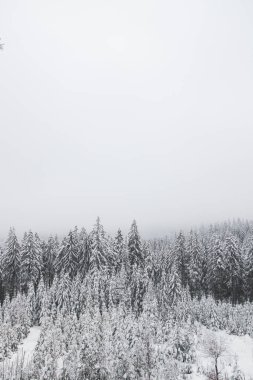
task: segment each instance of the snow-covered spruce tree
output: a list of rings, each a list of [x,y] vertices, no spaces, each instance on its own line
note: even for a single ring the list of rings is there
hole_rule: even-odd
[[[228,282],[229,294],[228,294],[231,298],[232,304],[234,304],[241,300],[243,296],[242,291],[242,264],[239,245],[237,238],[233,234],[228,234],[225,241],[226,259],[226,266]]]
[[[125,249],[124,238],[122,233],[120,229],[118,229],[118,230],[113,243],[113,248],[115,259],[115,269],[116,273],[119,273],[123,265],[125,265],[125,262],[126,258],[124,257]]]
[[[143,256],[141,240],[138,230],[137,225],[135,220],[134,220],[131,226],[128,236],[128,255],[130,264],[132,271],[134,267],[139,267],[143,266]]]
[[[129,332],[130,328],[128,321],[128,319],[124,313],[124,310],[120,308],[121,309],[114,309],[112,312],[112,332],[111,336],[112,340],[111,348],[113,359],[112,365],[113,371],[113,378],[118,379],[130,379],[131,377],[129,376],[132,369],[131,366],[132,366],[130,352]]]
[[[129,284],[131,291],[131,306],[133,311],[138,315],[142,312],[143,306],[143,299],[145,294],[146,288],[148,281],[148,275],[144,268],[144,261],[143,248],[135,219],[131,226],[128,236],[128,249],[129,271],[128,278]]]
[[[42,255],[40,243],[38,236],[33,234],[31,230],[30,232],[24,234],[24,237],[22,241],[21,250],[21,265],[20,269],[21,275],[21,287],[22,291],[27,292],[28,290],[29,283],[32,283],[35,288],[36,288],[39,282],[42,266]]]
[[[43,279],[41,279],[38,285],[36,292],[35,292],[33,284],[31,282],[29,285],[27,296],[27,304],[29,317],[31,321],[32,325],[39,325],[41,316],[42,306],[44,302],[44,298],[46,295],[46,290],[44,284]]]
[[[3,252],[0,246],[0,307],[1,305],[1,304],[4,300],[5,296],[5,292],[3,280]]]
[[[90,265],[89,269],[91,273],[92,274],[93,274],[98,271],[103,270],[107,270],[110,259],[109,244],[108,239],[99,218],[98,217],[95,225],[91,233],[91,248]]]
[[[49,236],[48,240],[43,246],[42,250],[43,262],[43,275],[44,281],[47,287],[51,287],[54,278],[55,272],[55,262],[56,258],[59,247],[58,237]]]
[[[185,287],[189,284],[189,266],[190,260],[185,244],[185,237],[182,231],[181,231],[176,238],[174,250],[178,263],[178,268],[182,286]]]
[[[77,273],[78,267],[79,261],[78,263],[79,258],[78,243],[78,235],[77,228],[73,229],[75,230],[69,232],[68,236],[64,239],[61,247],[58,252],[58,254],[55,261],[55,269],[58,275],[62,272],[65,273],[69,274],[69,275],[72,280]]]
[[[156,293],[157,302],[159,315],[164,320],[166,320],[168,316],[168,309],[169,311],[171,305],[170,300],[168,289],[169,284],[168,277],[168,272],[167,274],[165,270],[163,270],[161,275],[161,279],[158,284],[154,289]]]
[[[59,359],[63,353],[63,338],[62,329],[60,325],[62,316],[60,314],[59,317],[54,324],[53,321],[50,317],[43,319],[43,323],[42,325],[41,332],[38,343],[36,346],[32,362],[32,377],[24,377],[24,380],[33,379],[54,380],[58,378],[60,379],[64,379],[57,376],[57,359]]]
[[[105,328],[105,324],[106,320],[105,316],[100,313],[98,309],[96,309],[91,312],[93,313],[88,313],[82,316],[82,320],[80,321],[82,325],[81,340],[79,356],[80,360],[79,367],[76,378],[79,380],[84,379],[98,380],[102,380],[109,379],[109,372],[107,366],[107,357],[106,352],[109,348],[106,344],[106,337],[110,332],[110,328]],[[64,372],[69,375],[67,367]]]
[[[7,240],[5,244],[5,248],[3,252],[2,263],[3,275],[3,279],[4,285],[11,298],[16,295],[19,289],[20,285],[20,246],[14,228],[10,228],[9,233]]]
[[[171,307],[175,304],[178,299],[180,295],[182,286],[181,285],[181,280],[179,275],[177,258],[172,256],[168,252],[168,259],[162,261],[163,263],[161,271],[161,278],[159,282],[155,287],[155,291],[157,299],[158,307],[159,312],[163,320],[167,320]]]
[[[130,303],[131,297],[130,286],[128,286],[128,280],[126,271],[124,267],[122,267],[120,272],[115,275],[113,279],[114,281],[114,287],[112,295],[113,303],[121,309],[122,309],[124,313],[127,313],[130,308],[131,301]]]
[[[190,323],[189,321],[186,323],[177,323],[175,326],[173,343],[173,355],[175,359],[181,362],[186,363],[193,362],[195,354],[194,350],[193,339],[194,339],[193,332],[193,327]]]
[[[171,305],[174,305],[181,296],[182,288],[180,277],[178,273],[178,270],[177,265],[174,264],[172,267],[168,277],[168,288],[167,288],[169,300]]]
[[[164,267],[164,251],[161,249],[152,249],[150,255],[150,266],[151,266],[150,270],[149,275],[152,280],[154,284],[154,285],[159,286],[160,281],[161,283],[162,274],[165,268]]]
[[[53,236],[51,235],[45,243],[44,245],[43,256],[43,276],[46,287],[51,287],[55,276],[56,275],[55,268],[55,264],[59,250],[60,246],[59,240],[57,235]]]
[[[207,296],[208,294],[208,258],[210,254],[210,250],[209,243],[206,239],[202,237],[200,243],[200,268],[201,266],[200,275],[200,279],[201,295],[203,295]]]
[[[211,250],[210,255],[208,270],[208,276],[209,288],[211,292],[215,299],[220,300],[225,298],[228,291],[227,288],[227,282],[228,282],[226,269],[225,256],[223,245],[219,236],[215,235],[212,240]]]
[[[135,269],[132,274],[130,285],[131,297],[131,303],[132,311],[138,316],[142,313],[143,309],[143,302],[145,294],[147,289],[148,283],[148,276],[146,271],[141,268],[135,267]]]
[[[196,232],[191,231],[189,236],[187,248],[188,254],[190,258],[189,273],[189,283],[190,291],[192,296],[200,296],[202,291],[201,286],[201,271],[202,267],[201,258],[201,250],[199,241],[198,236]]]
[[[82,228],[78,236],[79,265],[78,269],[82,277],[84,277],[87,273],[89,269],[90,264],[91,246],[91,240],[85,229],[86,228]]]
[[[79,319],[82,310],[83,304],[81,295],[82,287],[81,275],[78,273],[76,277],[74,279],[71,284],[71,310],[77,317]]]
[[[249,238],[248,238],[244,248],[244,277],[245,291],[246,297],[251,303],[253,300],[253,231],[251,231],[251,234]]]
[[[71,281],[70,277],[68,273],[61,273],[61,275],[57,282],[57,285],[55,290],[56,292],[55,296],[56,306],[61,310],[63,314],[68,313],[71,311]]]
[[[39,282],[35,296],[34,303],[34,307],[33,324],[36,325],[40,325],[41,321],[42,311],[42,306],[44,302],[44,298],[46,297],[46,291],[43,279],[41,278],[40,282]]]
[[[27,309],[28,315],[32,325],[34,324],[35,314],[35,300],[36,296],[34,288],[34,285],[30,282],[28,286],[28,289],[25,295],[26,295],[27,301]]]

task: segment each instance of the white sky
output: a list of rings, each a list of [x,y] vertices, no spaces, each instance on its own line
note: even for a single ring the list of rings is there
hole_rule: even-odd
[[[253,219],[253,0],[247,0],[36,0],[0,0],[0,36],[6,46],[0,57],[0,233],[6,235],[10,225],[14,225],[19,233],[29,228],[42,233],[64,233],[76,224],[90,229],[99,214],[108,232],[114,232],[119,225],[126,231],[132,219],[136,218],[144,237],[162,235],[172,229],[237,217]]]

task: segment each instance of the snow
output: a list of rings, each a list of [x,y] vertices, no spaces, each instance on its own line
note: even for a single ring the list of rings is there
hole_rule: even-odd
[[[60,375],[63,369],[64,361],[63,356],[62,356],[58,358],[57,363],[57,368],[56,372],[57,378],[60,378]]]
[[[30,331],[28,335],[18,347],[17,351],[13,353],[11,357],[5,359],[3,365],[7,365],[8,366],[21,360],[21,357],[24,361],[24,367],[28,364],[32,357],[37,343],[40,335],[41,328],[37,326],[35,326],[30,328]]]
[[[237,336],[230,336],[230,349],[238,358],[238,366],[242,371],[245,375],[247,377],[253,377],[253,339],[248,335],[246,335],[241,337]]]
[[[206,378],[205,373],[209,370],[214,367],[214,360],[206,353],[205,346],[206,343],[211,336],[215,338],[217,342],[225,346],[225,350],[218,360],[218,366],[224,376],[226,374],[230,379],[235,368],[244,376],[245,380],[249,380],[253,379],[253,339],[248,335],[240,336],[230,335],[225,331],[217,330],[219,331],[211,331],[203,326],[199,326],[199,330],[196,336],[196,363],[193,367],[194,372],[190,377],[191,380],[205,380]]]

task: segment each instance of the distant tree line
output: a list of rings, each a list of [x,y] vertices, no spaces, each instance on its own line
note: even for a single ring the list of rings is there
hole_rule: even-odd
[[[188,289],[192,297],[199,297],[211,295],[217,300],[228,300],[234,304],[248,300],[253,301],[253,223],[240,221],[218,225],[213,225],[208,228],[197,231],[191,231],[186,234],[181,231],[172,239],[157,239],[149,241],[142,240],[139,234],[136,222],[133,222],[128,235],[124,237],[120,229],[114,238],[107,234],[98,218],[90,234],[83,227],[80,231],[76,226],[60,243],[57,236],[50,236],[47,241],[41,240],[37,234],[30,231],[25,233],[20,243],[13,228],[11,228],[0,258],[0,298],[2,303],[6,296],[15,297],[19,292],[27,294],[30,285],[32,284],[36,292],[41,279],[47,289],[51,287],[55,278],[60,278],[67,275],[71,282],[77,275],[83,280],[87,275],[92,276],[100,275],[111,277],[121,273],[126,280],[132,295],[132,305],[138,300],[141,310],[141,301],[150,281],[159,290],[160,296],[169,297],[172,301],[183,288]]]

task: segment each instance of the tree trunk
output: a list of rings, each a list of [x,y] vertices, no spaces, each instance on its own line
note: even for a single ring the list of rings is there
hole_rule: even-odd
[[[219,380],[219,376],[218,365],[218,358],[215,358],[215,374],[216,380]]]

